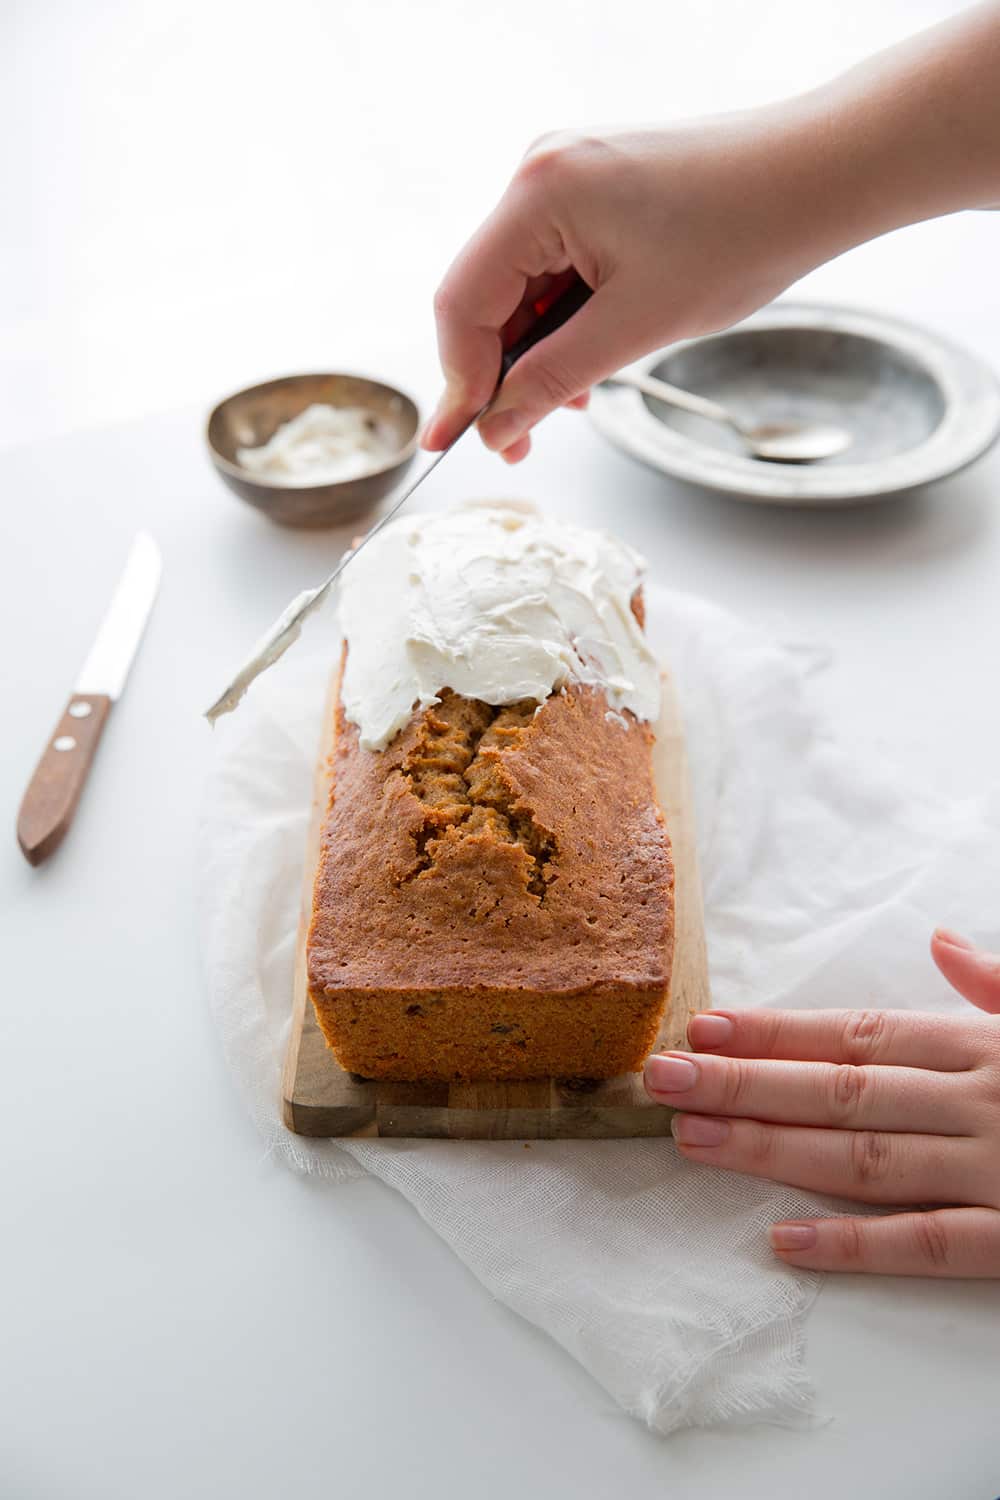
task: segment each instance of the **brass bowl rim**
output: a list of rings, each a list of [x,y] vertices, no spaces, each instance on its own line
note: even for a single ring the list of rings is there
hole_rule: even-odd
[[[205,443],[216,466],[247,484],[278,491],[294,491],[298,493],[328,491],[361,483],[391,471],[414,457],[419,445],[420,425],[420,408],[414,398],[402,388],[373,377],[348,371],[299,372],[270,378],[233,392],[213,405],[205,421],[204,430]],[[257,475],[222,455],[211,438],[211,425],[218,412],[231,402],[265,388],[293,381],[323,380],[332,378],[349,379],[380,387],[408,403],[415,415],[415,429],[412,438],[387,462],[350,478],[318,482],[291,478],[284,480]]]

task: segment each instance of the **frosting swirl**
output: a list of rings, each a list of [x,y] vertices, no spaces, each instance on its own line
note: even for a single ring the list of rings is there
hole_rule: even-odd
[[[645,565],[636,552],[608,535],[542,516],[531,505],[511,501],[471,503],[443,513],[416,514],[390,523],[352,562],[340,582],[339,619],[349,647],[341,693],[346,715],[359,729],[363,748],[382,750],[415,712],[435,704],[444,688],[498,706],[524,699],[540,702],[570,681],[603,687],[611,712],[629,711],[642,721],[658,717],[660,697],[659,667],[630,606]]]

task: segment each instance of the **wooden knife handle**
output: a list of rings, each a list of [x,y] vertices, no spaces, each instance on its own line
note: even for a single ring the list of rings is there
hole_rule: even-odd
[[[71,822],[111,707],[111,699],[105,695],[74,694],[39,761],[22,801],[17,822],[17,837],[21,850],[32,865],[39,865],[58,847]]]

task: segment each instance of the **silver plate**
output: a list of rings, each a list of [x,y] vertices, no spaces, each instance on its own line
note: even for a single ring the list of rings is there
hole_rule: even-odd
[[[992,371],[981,361],[933,333],[889,317],[850,308],[789,302],[772,305],[725,333],[677,344],[632,366],[727,404],[755,422],[786,419],[846,425],[856,440],[844,454],[816,464],[792,467],[750,458],[730,429],[664,406],[622,386],[594,390],[589,411],[596,428],[617,446],[653,467],[689,483],[756,502],[815,506],[874,501],[948,476],[983,454],[1000,434],[1000,387]]]

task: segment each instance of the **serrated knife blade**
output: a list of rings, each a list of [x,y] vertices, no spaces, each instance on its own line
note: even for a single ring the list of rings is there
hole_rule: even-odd
[[[105,694],[115,702],[120,697],[158,590],[162,569],[161,555],[152,535],[140,531],[135,537],[127,562],[107,611],[78,676],[75,691],[79,695]]]

